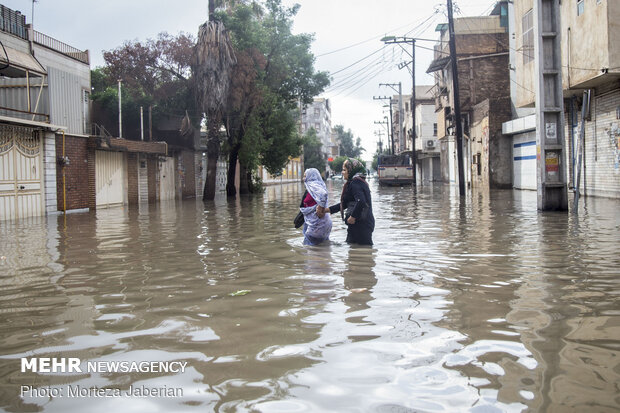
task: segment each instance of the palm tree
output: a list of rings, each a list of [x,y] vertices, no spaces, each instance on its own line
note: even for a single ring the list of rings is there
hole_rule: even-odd
[[[213,200],[215,196],[216,171],[220,150],[220,130],[222,123],[222,111],[226,103],[232,69],[236,62],[235,54],[228,34],[222,22],[215,20],[215,0],[209,0],[209,20],[200,26],[194,54],[193,70],[196,83],[198,107],[206,114],[207,124],[207,175],[204,189],[203,200]]]

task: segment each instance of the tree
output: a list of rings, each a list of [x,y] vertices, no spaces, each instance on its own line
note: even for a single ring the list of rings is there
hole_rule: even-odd
[[[293,35],[291,30],[293,18],[299,9],[298,5],[288,8],[283,7],[280,0],[267,0],[263,7],[256,3],[248,4],[238,3],[219,16],[230,31],[231,40],[239,61],[231,86],[229,104],[224,115],[229,155],[229,165],[227,191],[229,195],[235,195],[234,179],[237,157],[241,168],[241,193],[245,192],[252,173],[259,165],[263,165],[271,174],[278,176],[290,157],[299,156],[303,141],[298,133],[296,124],[298,102],[308,103],[325,88],[329,81],[326,73],[313,70],[314,57],[310,51],[312,36],[305,34]]]
[[[325,159],[323,154],[321,150],[322,143],[317,136],[314,128],[310,128],[304,138],[303,152],[304,154],[304,162],[305,168],[315,168],[319,170],[322,174],[325,172]]]
[[[333,161],[329,162],[330,169],[335,172],[333,173],[339,174],[342,169],[343,162],[347,160],[347,156],[340,156],[335,158],[334,157]]]
[[[378,171],[378,157],[381,155],[387,155],[391,154],[389,148],[386,148],[381,151],[378,148],[373,156],[373,159],[371,164],[371,168],[376,171],[377,169]]]
[[[215,196],[215,188],[217,163],[220,152],[220,129],[222,125],[222,112],[227,102],[232,69],[236,63],[236,57],[229,38],[228,33],[223,23],[215,18],[215,0],[209,0],[209,20],[200,26],[194,54],[193,70],[197,92],[197,98],[198,106],[206,113],[207,131],[207,174],[203,196],[203,200],[213,200]]]
[[[356,158],[360,157],[362,152],[366,150],[361,146],[361,138],[357,138],[354,145],[352,130],[348,129],[345,133],[343,125],[337,125],[333,128],[337,135],[337,139],[339,143],[339,151],[340,155]]]
[[[124,136],[131,138],[138,137],[140,132],[140,107],[154,107],[152,117],[155,125],[165,117],[172,115],[181,119],[187,110],[190,115],[192,124],[197,127],[200,121],[194,102],[190,65],[192,52],[195,41],[192,35],[181,33],[176,36],[163,32],[158,35],[156,39],[148,39],[144,41],[125,42],[121,47],[103,52],[105,66],[91,70],[92,98],[95,105],[95,121],[102,124],[110,131],[118,130],[118,80],[122,80],[122,103]]]

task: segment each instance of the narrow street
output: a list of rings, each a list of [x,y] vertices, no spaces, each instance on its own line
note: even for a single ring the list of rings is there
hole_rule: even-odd
[[[537,211],[536,192],[505,190],[470,194],[461,205],[455,186],[439,185],[419,188],[381,187],[370,181],[376,225],[373,248],[346,245],[346,228],[336,215],[329,245],[303,247],[301,232],[292,225],[303,189],[301,184],[267,186],[265,195],[235,200],[163,202],[132,209],[116,208],[3,222],[0,228],[0,291],[1,410],[58,412],[71,411],[309,411],[332,412],[361,411],[616,411],[620,337],[619,286],[620,202],[602,198],[582,198],[578,214]],[[188,362],[182,373],[133,373],[36,374],[19,371],[21,357],[64,357],[68,354],[83,361],[167,361]],[[126,390],[132,387],[183,389],[172,397],[68,397],[70,386]],[[20,383],[63,392],[63,396],[20,395]],[[329,181],[330,204],[338,202],[342,181]]]

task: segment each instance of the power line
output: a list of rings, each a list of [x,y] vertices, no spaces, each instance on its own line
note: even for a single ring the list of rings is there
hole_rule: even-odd
[[[384,56],[379,56],[378,58],[369,63],[369,64],[353,73],[348,74],[346,78],[342,81],[330,87],[329,89],[337,89],[356,81],[358,78],[370,70],[374,69],[380,64],[385,64]],[[391,62],[395,61],[394,60],[394,56],[392,56]]]
[[[357,61],[335,72],[331,73],[329,73],[333,75],[341,72],[368,58],[378,52],[386,48],[386,46],[385,45],[380,48],[376,50],[368,55]]]
[[[317,55],[314,57],[320,57],[328,55],[342,51],[377,39],[382,37],[384,35],[376,35],[366,40],[347,46],[328,52]],[[407,34],[412,32],[416,30],[432,18],[435,17],[438,12],[436,10],[433,14],[420,23],[407,33]],[[390,30],[390,32],[399,30],[413,23],[408,23],[404,25],[394,29]]]

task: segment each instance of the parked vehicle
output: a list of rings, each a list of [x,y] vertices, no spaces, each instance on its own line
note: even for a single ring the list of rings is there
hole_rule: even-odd
[[[413,171],[410,153],[404,152],[397,155],[380,155],[378,158],[378,176],[380,185],[398,185],[413,184]]]

